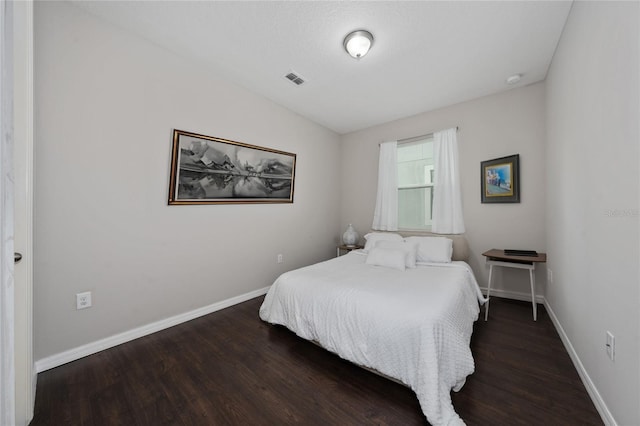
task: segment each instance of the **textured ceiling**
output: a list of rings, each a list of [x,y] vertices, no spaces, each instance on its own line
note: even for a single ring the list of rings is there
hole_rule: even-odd
[[[571,2],[561,1],[436,2],[432,1],[353,2],[305,1],[137,1],[73,1],[77,6],[183,56],[190,57],[208,67],[218,75],[265,97],[341,134],[539,81],[544,79],[571,6]],[[375,44],[367,56],[358,61],[350,57],[342,47],[343,38],[349,32],[362,28],[373,32]],[[293,69],[308,81],[298,87],[283,77]],[[521,82],[514,86],[507,86],[504,79],[515,73],[524,74]]]

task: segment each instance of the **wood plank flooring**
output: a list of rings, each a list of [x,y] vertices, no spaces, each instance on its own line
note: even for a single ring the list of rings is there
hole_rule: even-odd
[[[30,425],[290,425],[427,425],[414,393],[410,389],[359,368],[296,336],[285,328],[264,323],[258,317],[261,297],[139,339],[39,374],[34,417]],[[543,307],[539,306],[537,322],[533,322],[530,303],[493,298],[488,322],[477,320],[472,340],[476,370],[459,393],[452,393],[454,407],[468,425],[602,425],[601,420]]]

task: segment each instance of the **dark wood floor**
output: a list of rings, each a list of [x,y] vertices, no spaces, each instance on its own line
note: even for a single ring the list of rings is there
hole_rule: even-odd
[[[363,370],[296,336],[284,328],[265,324],[257,318],[261,297],[38,374],[35,417],[30,425],[288,425],[427,425],[414,393],[405,387]],[[544,308],[540,306],[537,323],[531,320],[531,304],[493,298],[489,322],[477,321],[471,342],[477,369],[460,392],[452,395],[455,409],[468,425],[602,425],[601,420],[577,374]]]

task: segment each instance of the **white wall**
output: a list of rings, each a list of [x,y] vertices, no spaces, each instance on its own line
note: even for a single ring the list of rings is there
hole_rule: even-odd
[[[342,136],[343,152],[342,174],[344,178],[341,205],[341,225],[353,224],[362,236],[371,228],[376,194],[378,158],[378,144],[383,141],[408,138],[459,125],[458,137],[463,197],[464,217],[471,254],[470,262],[481,285],[486,286],[488,272],[484,263],[483,251],[493,248],[527,248],[544,251],[546,247],[544,228],[544,191],[545,187],[544,138],[544,84],[539,83],[384,124]],[[480,196],[480,163],[486,160],[520,153],[521,204],[482,204]],[[526,298],[530,296],[528,274],[522,271],[496,269],[495,288],[505,291],[504,295]],[[546,274],[538,273],[539,294],[543,294]]]
[[[37,2],[35,6],[35,128],[36,182],[34,304],[34,355],[37,360],[143,325],[268,286],[283,271],[334,256],[339,209],[339,174],[330,167],[339,161],[339,136],[265,99],[217,78],[198,63],[190,62],[65,3]],[[167,206],[172,129],[176,128],[295,153],[298,154],[294,204],[186,206]],[[76,311],[74,294],[84,291],[93,291],[93,308]],[[285,264],[276,265],[276,254],[284,253]]]
[[[640,425],[639,403],[640,399],[639,302],[639,135],[638,124],[639,110],[638,3],[590,2],[574,2],[573,6],[547,78],[547,206],[546,213],[549,266],[553,272],[553,282],[548,285],[546,298],[606,407],[600,407],[607,421],[625,425]],[[608,360],[605,349],[605,334],[608,329],[616,336],[616,362]]]

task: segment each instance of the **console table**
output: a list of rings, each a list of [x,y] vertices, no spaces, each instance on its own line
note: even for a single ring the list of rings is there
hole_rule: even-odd
[[[537,322],[537,306],[535,294],[535,272],[536,264],[546,262],[546,253],[539,253],[535,256],[522,256],[506,255],[503,249],[491,249],[481,254],[486,257],[486,264],[490,266],[487,293],[487,300],[485,308],[485,322],[488,316],[490,297],[494,266],[499,266],[503,267],[529,270],[533,311],[533,319]]]

